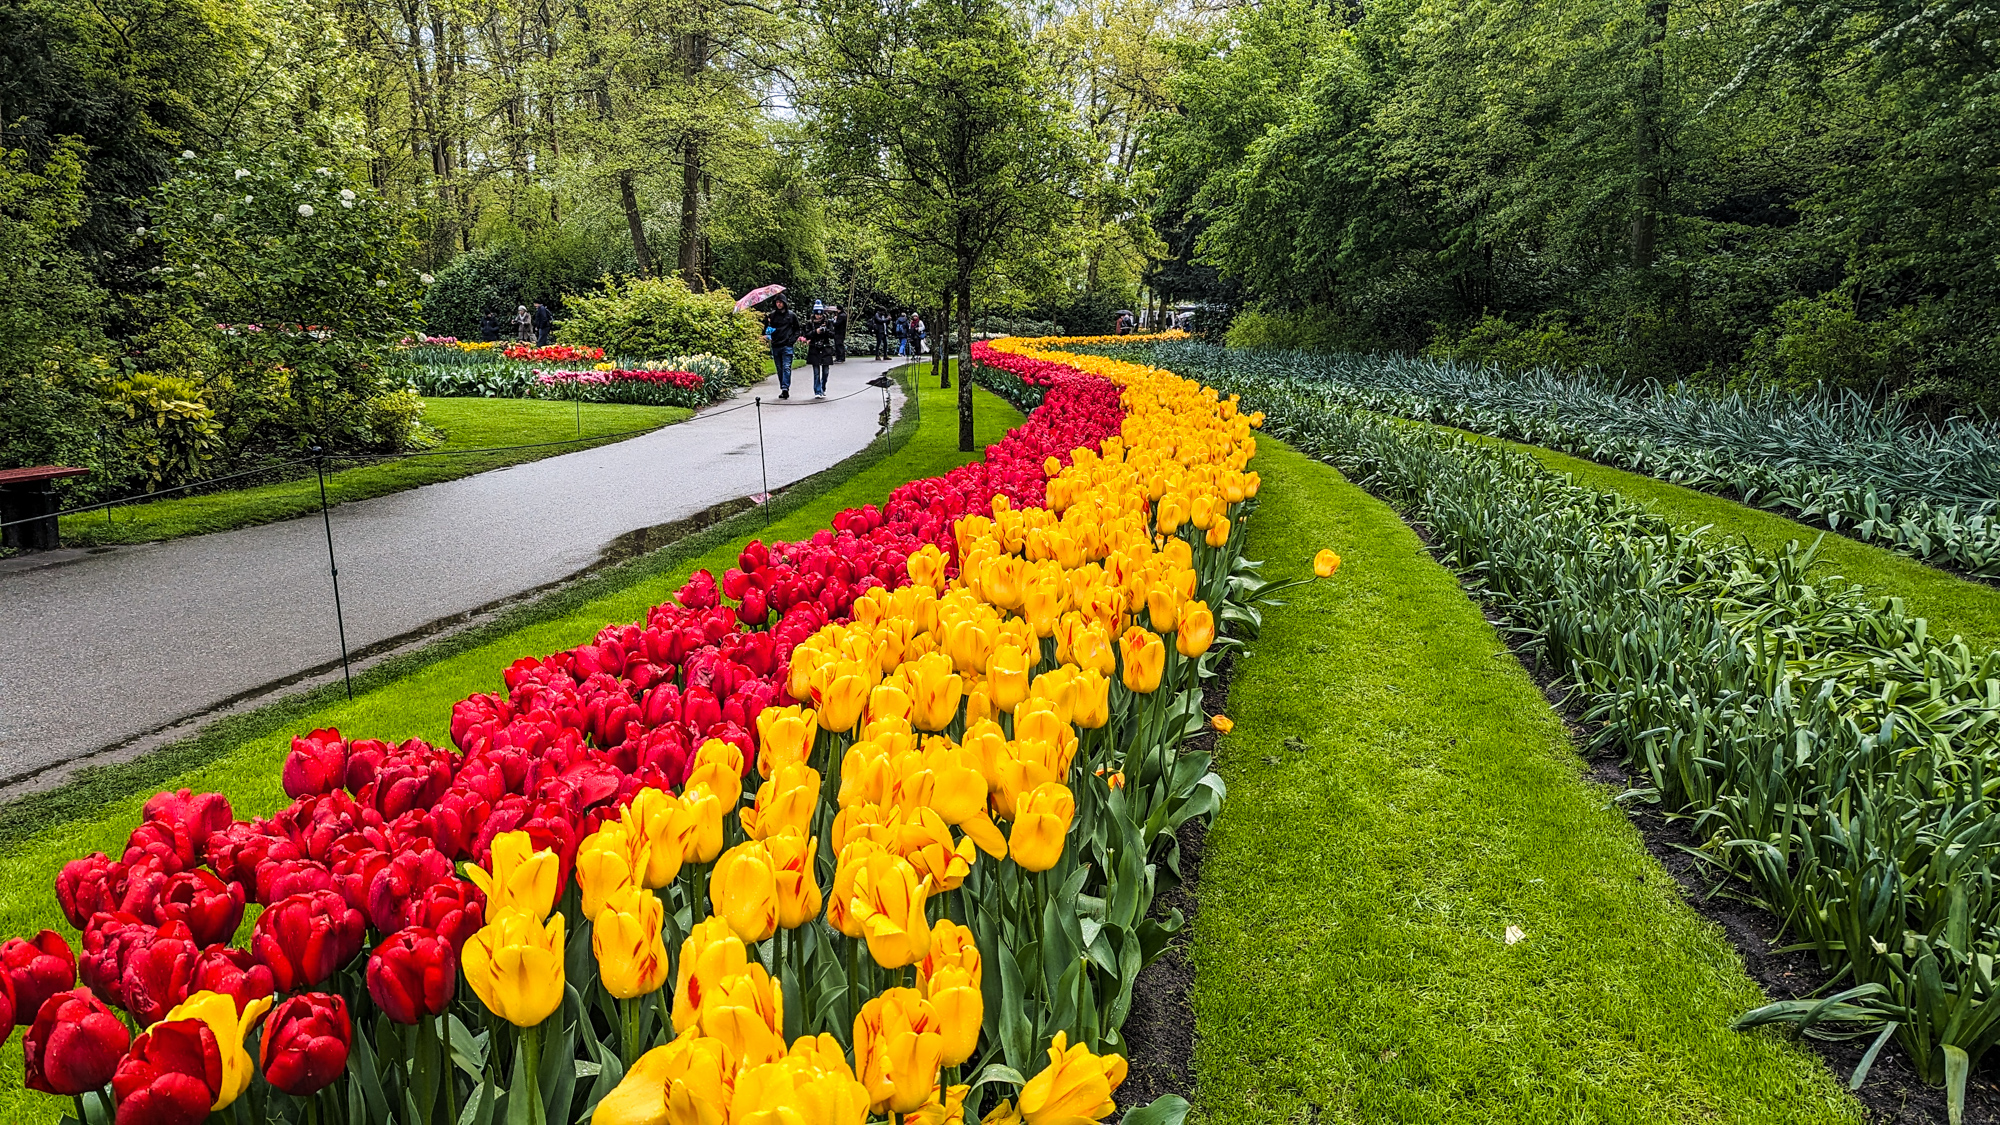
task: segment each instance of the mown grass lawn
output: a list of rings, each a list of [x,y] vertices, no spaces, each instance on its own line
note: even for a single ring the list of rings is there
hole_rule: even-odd
[[[921,423],[892,450],[779,516],[767,531],[755,518],[733,521],[693,552],[663,552],[607,573],[581,589],[524,609],[472,643],[446,641],[429,655],[421,653],[357,678],[357,697],[349,703],[335,687],[234,720],[159,759],[186,763],[178,772],[147,771],[145,764],[83,772],[67,789],[0,812],[0,935],[32,934],[53,927],[74,943],[78,937],[62,918],[53,891],[54,878],[65,861],[97,851],[120,853],[146,798],[161,788],[227,793],[238,816],[268,815],[287,804],[278,776],[293,734],[333,725],[352,737],[421,738],[448,745],[451,705],[472,693],[502,689],[501,672],[518,657],[547,654],[588,641],[607,622],[641,620],[646,609],[667,599],[696,568],[722,573],[749,539],[799,539],[813,534],[843,508],[882,501],[902,481],[937,474],[983,455],[984,448],[1021,421],[1021,414],[983,390],[976,393],[976,451],[958,452],[956,390],[939,390],[924,372],[914,382],[920,389]],[[71,1103],[23,1089],[21,1052],[0,1053],[0,1122],[54,1122]]]
[[[1717,1122],[1795,1125],[1860,1121],[1861,1111],[1813,1054],[1771,1035],[1730,1032],[1730,1019],[1763,1001],[1720,932],[1689,909],[1604,787],[1588,781],[1561,722],[1476,608],[1398,516],[1332,471],[1263,436],[1255,466],[1265,481],[1246,550],[1275,578],[1309,573],[1313,552],[1331,546],[1346,559],[1336,578],[1293,592],[1238,664],[1229,704],[1236,730],[1221,741],[1219,761],[1230,795],[1207,840],[1194,945],[1198,1112],[1202,1122],[1393,1123]]]
[[[1820,539],[1820,570],[1845,577],[1879,596],[1903,597],[1911,613],[1927,618],[1933,635],[1959,635],[1978,652],[2000,648],[2000,588],[1950,573],[1910,557],[1717,496],[1539,447],[1458,431],[1473,439],[1528,454],[1590,488],[1614,492],[1646,505],[1683,528],[1712,526],[1717,534],[1746,541],[1762,555],[1780,554],[1790,540],[1809,545]]]
[[[586,448],[684,420],[694,413],[686,408],[486,398],[426,398],[424,422],[444,434],[445,442],[430,454],[337,470],[327,477],[327,499],[334,503],[370,498]],[[236,490],[127,505],[62,518],[61,533],[65,546],[92,546],[156,541],[225,530],[294,517],[317,509],[321,503],[317,477],[311,476]],[[510,446],[540,446],[479,453],[458,452]]]

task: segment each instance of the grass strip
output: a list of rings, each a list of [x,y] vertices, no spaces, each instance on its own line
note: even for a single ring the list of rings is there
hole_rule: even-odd
[[[2000,650],[2000,588],[1944,571],[1912,557],[1789,519],[1781,515],[1721,497],[1548,449],[1461,430],[1451,430],[1475,441],[1526,454],[1586,487],[1616,493],[1653,510],[1684,529],[1711,526],[1724,537],[1741,540],[1762,556],[1780,556],[1789,541],[1810,545],[1820,539],[1818,572],[1839,575],[1879,596],[1902,597],[1911,613],[1928,619],[1933,635],[1959,635],[1976,651]]]
[[[459,455],[431,455],[358,466],[329,474],[327,498],[335,503],[365,499],[588,448],[619,439],[608,436],[655,429],[687,419],[694,413],[686,408],[487,398],[426,398],[424,421],[446,437],[434,453],[590,439],[574,443]],[[316,510],[321,505],[317,476],[309,476],[246,488],[122,506],[61,518],[60,523],[64,545],[80,547],[160,541],[287,519]]]
[[[1773,1035],[1730,1032],[1729,1020],[1764,999],[1719,931],[1689,909],[1603,786],[1587,781],[1561,722],[1472,602],[1390,508],[1266,435],[1255,465],[1265,481],[1246,550],[1279,577],[1306,572],[1313,552],[1330,545],[1348,560],[1336,579],[1296,591],[1237,665],[1229,706],[1237,725],[1218,753],[1231,796],[1208,838],[1195,943],[1198,1111],[1203,1122],[1724,1122],[1790,1124],[1861,1121],[1861,1111],[1815,1056]]]
[[[978,451],[957,451],[956,390],[939,390],[926,370],[915,379],[918,408],[859,455],[779,495],[768,530],[759,511],[714,525],[693,537],[512,611],[502,619],[376,666],[356,679],[356,698],[350,703],[336,684],[216,724],[195,737],[131,763],[83,771],[65,787],[0,808],[0,908],[0,935],[31,934],[50,927],[75,940],[56,903],[52,882],[64,862],[95,851],[120,852],[146,798],[160,789],[185,787],[228,794],[238,816],[266,815],[289,803],[280,786],[280,769],[293,734],[333,725],[355,737],[421,738],[448,744],[451,705],[469,694],[501,688],[500,671],[520,656],[545,654],[588,641],[606,622],[638,620],[647,608],[668,598],[693,571],[705,567],[721,573],[748,540],[806,538],[844,508],[879,502],[905,480],[934,475],[983,455],[984,448],[1022,420],[1019,413],[984,391],[978,392],[975,415]],[[0,1053],[0,1121],[54,1123],[70,1103],[23,1089],[20,1055]]]

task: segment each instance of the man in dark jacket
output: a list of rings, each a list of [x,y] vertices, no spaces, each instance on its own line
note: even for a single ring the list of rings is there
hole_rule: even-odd
[[[847,361],[846,346],[847,334],[849,330],[849,316],[844,308],[836,306],[829,310],[834,340],[834,352],[833,363],[843,363]]]
[[[887,312],[877,308],[868,319],[873,331],[875,346],[874,358],[880,362],[889,358],[889,348],[888,341],[891,319]]]
[[[800,336],[800,322],[782,297],[774,302],[773,311],[766,316],[765,324],[780,385],[780,399],[789,399],[793,347]]]
[[[535,330],[537,347],[545,347],[549,345],[553,319],[552,313],[544,303],[536,302],[532,310],[532,322]]]
[[[496,342],[499,338],[499,320],[490,309],[482,314],[480,322],[480,338],[482,342]]]

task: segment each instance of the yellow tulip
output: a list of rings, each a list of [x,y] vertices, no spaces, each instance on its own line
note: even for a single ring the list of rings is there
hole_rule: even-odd
[[[724,842],[723,823],[726,809],[721,799],[704,785],[689,785],[681,795],[681,811],[677,834],[684,843],[683,862],[712,863],[722,850]]]
[[[492,841],[490,868],[469,867],[465,872],[486,897],[486,917],[511,912],[531,914],[538,920],[547,917],[555,903],[560,875],[559,859],[552,849],[534,850],[530,835],[523,830],[497,834]]]
[[[820,727],[842,733],[851,731],[860,719],[873,685],[871,675],[858,663],[847,659],[835,662],[827,674],[825,688],[815,692]]]
[[[913,584],[941,591],[945,588],[947,560],[942,551],[934,544],[926,544],[908,556],[905,567]]]
[[[1187,514],[1184,499],[1177,494],[1163,497],[1157,507],[1157,527],[1160,532],[1167,535],[1174,535],[1186,520]]]
[[[743,971],[725,978],[702,996],[699,1019],[702,1034],[723,1041],[738,1068],[759,1065],[783,1057],[786,1047],[783,1037],[783,1000],[778,984],[759,963],[751,962]]]
[[[1058,782],[1044,782],[1018,798],[1009,839],[1009,854],[1015,863],[1027,871],[1047,871],[1061,859],[1066,836],[1074,816],[1075,806],[1073,795],[1067,786]]]
[[[1177,651],[1184,657],[1198,658],[1208,650],[1215,638],[1215,624],[1213,615],[1206,603],[1202,601],[1190,601],[1183,607],[1176,638]]]
[[[868,1116],[869,1102],[866,1088],[858,1081],[830,1035],[819,1037],[834,1045],[830,1058],[816,1048],[803,1052],[800,1048],[817,1040],[802,1037],[784,1059],[740,1071],[737,1077],[731,1108],[730,1125],[862,1125]]]
[[[1094,669],[1086,669],[1074,678],[1076,699],[1072,709],[1072,718],[1075,725],[1083,729],[1100,729],[1109,722],[1109,694],[1110,680],[1103,674]]]
[[[906,860],[930,885],[932,894],[958,890],[970,873],[977,854],[972,839],[954,841],[947,823],[934,808],[918,807],[906,813],[892,849]]]
[[[1077,699],[1076,668],[1069,666],[1060,666],[1034,678],[1029,694],[1033,698],[1047,703],[1050,709],[1061,723],[1068,725],[1072,720]]]
[[[802,832],[787,832],[768,838],[765,842],[775,872],[778,904],[778,926],[783,929],[796,929],[818,918],[823,904],[823,895],[817,880],[816,858],[819,840]]]
[[[676,987],[672,1016],[673,1025],[676,1033],[683,1033],[698,1025],[702,999],[719,987],[723,980],[746,970],[748,963],[747,947],[723,918],[709,917],[694,926],[681,946],[676,971]]]
[[[914,704],[904,681],[891,679],[876,686],[871,691],[866,714],[871,723],[889,719],[911,720]]]
[[[964,1125],[964,1102],[970,1091],[970,1085],[961,1084],[946,1088],[940,1087],[933,1090],[925,1104],[903,1117],[903,1125]],[[946,1065],[960,1065],[956,1062],[950,1061],[948,1053]]]
[[[1324,578],[1332,576],[1339,568],[1342,559],[1338,554],[1329,549],[1323,549],[1316,554],[1314,561],[1314,568],[1316,576]]]
[[[672,966],[662,935],[665,907],[652,891],[629,885],[609,897],[592,922],[592,946],[603,986],[613,996],[624,1000],[652,993],[664,986]]]
[[[981,1125],[1022,1125],[1022,1116],[1012,1099],[1005,1099],[982,1118]]]
[[[863,921],[854,908],[855,888],[861,871],[871,857],[886,852],[883,845],[866,836],[855,836],[842,843],[837,859],[835,879],[827,903],[828,924],[847,938],[862,939],[867,931]]]
[[[1147,604],[1152,630],[1164,634],[1174,630],[1180,608],[1179,601],[1174,595],[1174,591],[1162,585],[1154,585],[1147,590]]]
[[[1048,637],[1052,634],[1063,609],[1062,587],[1056,579],[1044,577],[1028,583],[1024,591],[1022,613],[1037,637]]]
[[[963,679],[953,671],[953,662],[943,654],[931,654],[907,666],[913,690],[912,726],[920,730],[942,731],[956,719],[963,688]]]
[[[1122,680],[1127,689],[1140,694],[1149,694],[1159,687],[1165,664],[1165,647],[1160,637],[1152,632],[1133,625],[1120,638],[1119,645],[1123,661]]]
[[[521,1028],[540,1025],[561,1005],[564,993],[564,917],[558,913],[545,922],[519,911],[506,911],[493,918],[465,943],[460,963],[470,986],[489,1010]]]
[[[968,677],[983,676],[996,638],[997,628],[985,621],[965,618],[953,622],[947,627],[945,645],[959,674]]]
[[[853,744],[843,757],[840,774],[840,787],[836,803],[843,809],[860,804],[881,804],[886,802],[893,780],[890,768],[890,753],[883,745],[872,739],[864,739]]]
[[[211,1109],[212,1113],[228,1107],[247,1090],[256,1072],[256,1064],[243,1045],[244,1036],[273,1005],[273,998],[266,997],[250,1001],[239,1015],[235,1000],[228,994],[199,990],[171,1009],[161,1022],[189,1019],[199,1020],[208,1026],[217,1043],[221,1065],[221,1083]]]
[[[705,787],[721,801],[721,813],[726,814],[735,809],[741,797],[746,766],[742,751],[736,744],[719,739],[709,738],[698,748],[691,763],[685,789]]]
[[[635,884],[637,875],[649,866],[648,858],[633,856],[633,843],[621,821],[606,821],[578,846],[573,870],[581,893],[582,910],[584,918],[594,918],[613,893]]]
[[[980,577],[985,600],[1003,610],[1011,611],[1021,607],[1023,595],[1023,559],[1010,554],[988,560],[982,570]]]
[[[852,892],[847,908],[853,921],[859,925],[872,957],[884,968],[899,969],[917,962],[928,952],[930,931],[925,916],[925,903],[931,887],[905,859],[885,851],[865,855],[853,875]]]
[[[640,1056],[614,1089],[597,1104],[590,1125],[725,1125],[731,1108],[733,1070],[724,1043],[691,1031]]]
[[[811,820],[818,807],[822,779],[817,771],[801,763],[784,764],[760,786],[752,806],[741,810],[740,817],[746,834],[753,839],[764,839],[789,830],[810,831]]]
[[[989,661],[987,677],[988,694],[995,710],[1010,711],[1026,697],[1029,685],[1029,671],[1033,663],[1026,650],[1014,645],[1001,645],[996,647]]]
[[[621,815],[621,822],[629,838],[637,841],[634,850],[635,857],[642,849],[647,862],[635,881],[646,888],[653,889],[668,886],[677,876],[683,861],[685,842],[678,834],[678,828],[689,826],[681,814],[682,802],[678,796],[648,786],[635,793]]]
[[[913,802],[933,809],[947,823],[964,831],[968,839],[995,859],[1006,855],[1005,839],[991,819],[988,807],[988,785],[976,753],[942,739],[933,739],[924,749],[925,789],[913,795]]]
[[[715,914],[725,920],[734,934],[746,943],[761,942],[773,936],[777,930],[778,910],[777,877],[769,852],[762,841],[750,841],[723,852],[710,873],[709,896]]]
[[[768,707],[759,713],[756,720],[759,747],[757,765],[760,776],[768,780],[780,766],[809,763],[817,731],[817,713],[812,709],[794,705],[782,708]]]
[[[938,1013],[946,1042],[943,1065],[958,1066],[971,1057],[976,1048],[983,1017],[982,969],[980,956],[971,929],[942,918],[933,928],[931,951],[919,965],[919,983]]]
[[[1225,515],[1218,513],[1207,530],[1205,537],[1206,544],[1213,548],[1221,548],[1227,545],[1231,532],[1230,519]]]
[[[1227,734],[1233,730],[1234,722],[1225,715],[1218,714],[1210,717],[1210,724],[1218,733]]]
[[[1076,630],[1072,638],[1072,651],[1075,663],[1079,668],[1108,676],[1117,671],[1116,656],[1108,631],[1099,626],[1086,624]]]
[[[1049,1049],[1050,1064],[1021,1088],[1018,1107],[1028,1125],[1072,1125],[1099,1120],[1116,1110],[1112,1095],[1126,1077],[1127,1063],[1121,1055],[1095,1056],[1082,1044],[1069,1048],[1065,1031],[1057,1033]]]
[[[1015,711],[1015,733],[1017,742],[1042,742],[1063,751],[1073,751],[1077,739],[1071,727],[1046,699],[1031,698]],[[1068,768],[1066,758],[1062,769]]]
[[[990,688],[986,680],[974,681],[965,696],[965,723],[968,728],[980,722],[991,720],[996,710],[992,700]]]
[[[945,1047],[941,1024],[934,1007],[913,988],[891,988],[866,1002],[854,1019],[853,1034],[856,1074],[865,1087],[874,1113],[910,1113],[928,1101],[932,1090],[937,1085]]]

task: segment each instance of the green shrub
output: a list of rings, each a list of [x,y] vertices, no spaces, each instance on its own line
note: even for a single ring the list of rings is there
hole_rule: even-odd
[[[1247,310],[1238,314],[1231,323],[1224,338],[1228,346],[1256,349],[1319,351],[1341,350],[1349,345],[1339,317],[1326,311],[1273,312]]]
[[[1849,388],[1869,393],[1901,383],[1911,366],[1903,309],[1885,320],[1865,321],[1856,316],[1852,303],[1837,292],[1787,301],[1774,310],[1773,323],[1756,332],[1746,356],[1745,372],[1753,379],[1793,390],[1811,390],[1818,387]]]
[[[733,298],[726,290],[697,294],[678,278],[617,280],[606,278],[598,292],[565,298],[571,316],[556,331],[559,342],[603,347],[608,355],[628,359],[662,360],[692,353],[710,352],[728,361],[735,381],[743,386],[762,377],[764,348],[760,317],[733,311]]]
[[[1441,332],[1423,352],[1430,357],[1491,364],[1510,370],[1542,367],[1570,369],[1590,365],[1592,340],[1573,331],[1561,316],[1547,313],[1528,326],[1518,325],[1490,313],[1457,338]]]
[[[148,491],[189,483],[208,474],[208,466],[222,446],[222,427],[211,407],[202,398],[202,389],[190,380],[174,376],[142,372],[112,384],[111,399],[126,422],[122,429],[123,445],[146,473]]]

